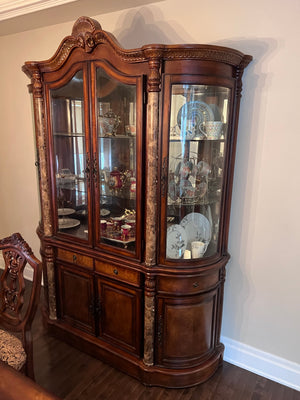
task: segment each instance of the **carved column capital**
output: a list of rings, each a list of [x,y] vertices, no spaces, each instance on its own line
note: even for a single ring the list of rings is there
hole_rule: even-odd
[[[152,59],[147,63],[149,64],[150,72],[148,78],[147,88],[148,92],[159,92],[161,89],[161,71],[160,73],[161,67],[161,60],[159,59]]]
[[[32,82],[33,92],[33,96],[37,98],[42,98],[43,96],[43,87],[41,79],[41,75],[39,71],[40,70],[34,70],[32,76]]]

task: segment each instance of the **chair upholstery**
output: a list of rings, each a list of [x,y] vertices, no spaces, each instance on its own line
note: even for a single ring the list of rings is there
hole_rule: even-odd
[[[25,365],[27,356],[23,347],[22,341],[12,334],[6,331],[0,329],[0,360],[6,363],[11,366],[18,371],[22,370],[23,366]]]
[[[26,375],[34,379],[33,358],[33,351],[31,327],[37,308],[40,296],[41,281],[42,273],[42,264],[34,255],[31,249],[19,233],[16,233],[11,236],[4,239],[0,240],[0,245],[5,263],[5,267],[0,277],[0,360],[6,363],[15,369],[26,373]],[[23,275],[26,264],[33,269],[33,279],[32,283],[26,283]]]

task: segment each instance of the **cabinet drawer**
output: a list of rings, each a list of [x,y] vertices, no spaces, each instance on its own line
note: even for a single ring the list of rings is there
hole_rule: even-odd
[[[214,288],[218,284],[219,280],[219,270],[212,273],[193,277],[187,277],[178,279],[178,277],[175,278],[171,277],[159,277],[158,279],[157,288],[158,292],[178,294],[189,294],[198,293]]]
[[[60,260],[64,261],[92,270],[93,268],[93,258],[79,254],[79,253],[67,251],[62,249],[57,249],[57,256]]]
[[[121,266],[119,266],[101,261],[96,260],[95,263],[95,270],[100,273],[107,276],[111,277],[116,278],[121,281],[138,286],[140,286],[140,273],[136,271],[131,270]]]

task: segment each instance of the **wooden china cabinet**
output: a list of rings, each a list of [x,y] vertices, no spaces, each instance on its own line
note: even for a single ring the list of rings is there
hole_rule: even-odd
[[[63,40],[54,56],[46,61],[25,63],[22,70],[32,79],[29,87],[33,102],[41,209],[41,218],[38,230],[44,267],[46,301],[44,315],[50,331],[72,344],[148,384],[169,387],[186,387],[206,381],[222,362],[224,346],[220,342],[220,336],[225,268],[229,256],[227,249],[231,196],[242,74],[251,57],[229,48],[204,45],[148,45],[132,50],[123,50],[112,35],[102,30],[98,22],[82,16],[75,22],[72,34]]]

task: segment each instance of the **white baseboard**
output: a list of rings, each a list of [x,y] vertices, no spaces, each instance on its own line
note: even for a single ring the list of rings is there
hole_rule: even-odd
[[[296,390],[300,391],[300,364],[295,363],[262,351],[242,343],[223,336],[221,337],[221,341],[225,346],[224,360],[230,363],[254,373],[272,380]]]

